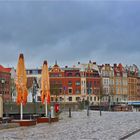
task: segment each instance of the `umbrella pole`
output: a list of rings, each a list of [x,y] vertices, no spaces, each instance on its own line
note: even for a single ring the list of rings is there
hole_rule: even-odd
[[[21,102],[20,108],[21,120],[23,119],[23,104]]]
[[[46,118],[47,116],[47,101],[45,97],[45,108]]]

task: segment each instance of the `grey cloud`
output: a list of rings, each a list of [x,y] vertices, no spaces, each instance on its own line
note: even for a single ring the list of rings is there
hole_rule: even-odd
[[[137,61],[135,62],[138,64],[139,55],[135,53],[140,51],[139,47],[140,25],[139,27],[140,19],[139,15],[140,9],[139,2],[119,1],[120,2],[112,1],[99,1],[101,2],[93,1],[74,1],[44,2],[46,1],[27,2],[21,1],[23,2],[11,2],[7,3],[5,2],[1,2],[0,9],[0,47],[4,52],[8,51],[11,55],[6,56],[0,53],[0,57],[1,63],[5,64],[9,63],[14,65],[16,60],[15,60],[19,52],[23,52],[27,58],[26,60],[28,66],[38,66],[42,63],[43,59],[48,59],[51,65],[56,58],[61,64],[68,63],[72,64],[79,60],[86,60],[93,59],[100,63],[107,61],[112,63],[113,60],[122,61],[121,56],[128,58],[127,62]],[[126,56],[130,54],[130,52],[136,55],[134,60]]]

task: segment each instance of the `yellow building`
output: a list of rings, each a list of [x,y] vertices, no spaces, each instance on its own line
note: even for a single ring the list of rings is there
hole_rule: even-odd
[[[114,80],[113,82],[114,78],[114,73],[113,68],[109,65],[111,64],[107,64],[100,66],[101,78],[101,79],[103,91],[104,97],[103,95],[102,102],[107,103],[111,100],[112,102],[114,91]]]
[[[127,101],[128,97],[128,84],[127,77],[127,73],[125,69],[122,65],[123,64],[119,64],[117,67],[117,64],[114,64],[114,93],[113,91],[114,95],[114,102],[116,103],[120,102],[124,102]]]
[[[133,64],[133,65],[128,67],[127,65],[126,68],[128,75],[128,100],[130,101],[134,101],[138,100],[138,93],[136,92],[139,92],[138,87],[138,81],[139,83],[138,78],[138,70],[137,66]]]
[[[137,100],[137,78],[132,76],[129,76],[128,79],[128,90],[129,96],[128,94],[129,100]]]

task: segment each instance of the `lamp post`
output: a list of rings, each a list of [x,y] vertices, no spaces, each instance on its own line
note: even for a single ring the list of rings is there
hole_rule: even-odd
[[[32,100],[34,104],[35,109],[34,107],[35,114],[36,112],[36,97],[37,89],[37,85],[35,79],[33,81],[33,87]]]
[[[5,110],[4,107],[4,101],[5,103],[4,96],[5,92],[4,91],[4,86],[6,81],[4,80],[6,79],[1,79],[2,89],[2,94],[3,106],[3,115]]]
[[[32,95],[33,103],[37,102],[35,100],[36,92],[37,88],[36,90],[37,86],[37,85],[35,81],[34,79],[33,84],[33,94]]]

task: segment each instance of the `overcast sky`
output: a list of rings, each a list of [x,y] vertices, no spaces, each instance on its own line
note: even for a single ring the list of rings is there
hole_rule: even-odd
[[[77,64],[78,61],[83,62],[87,62],[90,60],[95,61],[99,64],[106,63],[111,63],[134,64],[140,65],[140,1],[126,1],[128,0],[120,1],[83,1],[73,1],[47,1],[31,1],[29,2],[20,0],[18,1],[7,2],[1,1],[0,4],[0,64],[7,66],[12,66],[16,67],[17,63],[18,56],[20,52],[24,53],[26,67],[29,68],[34,67],[32,68],[40,67],[44,60],[48,60],[49,65],[53,65],[56,59],[61,66],[69,65],[70,66]]]

